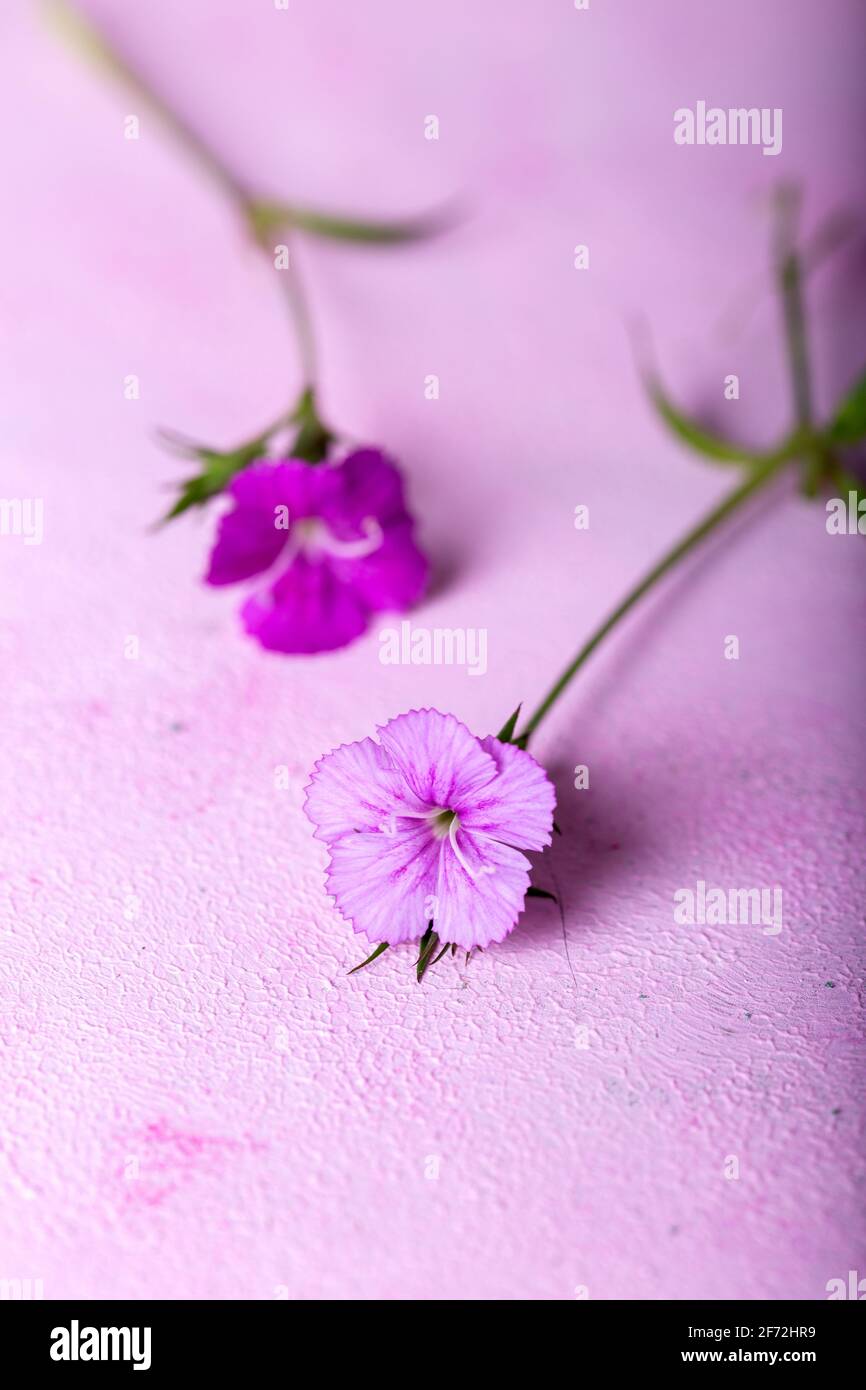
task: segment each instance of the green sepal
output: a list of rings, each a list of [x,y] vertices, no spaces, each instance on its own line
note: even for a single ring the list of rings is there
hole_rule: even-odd
[[[840,403],[828,429],[827,433],[832,442],[842,445],[855,443],[866,437],[866,372],[864,372]]]
[[[347,972],[347,976],[353,974],[369,965],[388,948],[389,943],[384,942],[379,944],[367,958],[367,959]]]
[[[223,492],[233,477],[249,465],[256,457],[260,456],[266,447],[269,436],[261,436],[234,450],[223,453],[209,448],[196,446],[192,448],[184,445],[184,451],[204,465],[202,471],[183,483],[178,497],[171,509],[160,519],[160,525],[170,521],[192,507],[203,506],[213,497]],[[177,447],[171,436],[165,433],[164,440],[172,447]]]
[[[523,704],[518,704],[512,715],[508,718],[497,735],[497,740],[507,744],[512,741],[516,724]]]
[[[336,435],[322,422],[316,410],[314,392],[312,388],[307,388],[303,392],[290,418],[291,423],[299,425],[297,434],[290,450],[290,456],[314,464],[321,462],[326,458],[331,443],[336,439]]]
[[[323,461],[337,436],[322,421],[317,413],[313,388],[305,388],[292,412],[252,439],[232,450],[221,451],[197,444],[174,432],[165,430],[160,435],[163,444],[175,452],[196,460],[203,465],[202,471],[182,484],[179,496],[170,510],[161,520],[161,524],[173,519],[192,507],[202,506],[225,490],[233,477],[266,453],[271,438],[289,423],[299,428],[287,455],[314,464]]]
[[[424,974],[431,963],[431,959],[439,941],[437,934],[433,931],[433,924],[431,920],[420,944],[420,953],[416,965],[416,975],[418,983],[422,981]]]

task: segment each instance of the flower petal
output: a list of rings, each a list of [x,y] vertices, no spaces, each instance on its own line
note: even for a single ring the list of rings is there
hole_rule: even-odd
[[[415,604],[422,595],[428,576],[428,562],[413,540],[413,523],[408,518],[386,527],[379,547],[362,558],[346,560],[336,558],[332,561],[335,573],[358,594],[370,610],[406,610]]]
[[[425,809],[406,786],[400,773],[394,767],[383,748],[370,737],[357,742],[342,745],[323,757],[316,763],[307,789],[304,810],[316,828],[316,837],[330,843],[358,831],[379,832],[395,836],[403,823],[396,820],[401,811],[422,813]]]
[[[433,914],[442,841],[437,840],[426,822],[409,822],[395,836],[366,832],[347,835],[332,845],[330,866],[327,875],[327,886],[339,910],[357,932],[364,933],[371,942],[386,941],[390,944],[421,939]]]
[[[252,464],[235,476],[227,490],[236,505],[220,521],[216,542],[211,553],[206,582],[212,585],[235,583],[267,570],[275,562],[287,541],[293,522],[316,514],[330,505],[330,500],[339,489],[331,470],[313,468],[297,459],[277,463],[262,461]],[[289,527],[277,526],[277,508],[287,508]]]
[[[467,949],[502,941],[515,926],[523,905],[530,878],[530,863],[520,852],[496,841],[480,841],[462,828],[455,832],[460,858],[449,841],[444,841],[436,896],[438,901],[433,927],[442,943],[454,943]]]
[[[276,507],[285,504],[285,478],[283,472],[265,462],[251,466],[236,476],[228,491],[235,501],[235,508],[221,518],[205,579],[208,584],[218,586],[237,582],[270,568],[287,542],[288,530],[275,527]]]
[[[478,793],[496,776],[497,764],[472,733],[452,715],[429,709],[408,712],[377,728],[382,744],[412,790],[426,806],[461,812],[464,806],[472,804]]]
[[[311,560],[301,553],[268,591],[252,596],[242,607],[241,614],[245,629],[267,649],[289,653],[310,653],[333,650],[345,646],[361,634],[367,626],[367,609],[352,588],[339,580],[328,557]]]
[[[472,805],[460,814],[461,824],[467,829],[485,834],[522,849],[539,850],[550,844],[555,803],[555,790],[544,770],[529,753],[510,744],[504,744],[493,735],[480,740],[481,747],[495,760],[500,774],[479,792]]]
[[[346,456],[341,463],[324,470],[332,480],[331,491],[320,499],[319,514],[338,538],[347,539],[360,533],[363,521],[372,516],[382,525],[408,518],[404,497],[402,477],[396,466],[379,451],[374,449],[360,449]]]

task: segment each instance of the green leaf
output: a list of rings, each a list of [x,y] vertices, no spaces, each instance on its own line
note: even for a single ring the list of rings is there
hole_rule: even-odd
[[[715,436],[706,431],[696,422],[677,409],[669,399],[656,379],[648,379],[646,383],[648,394],[659,415],[674,435],[693,450],[718,463],[753,464],[760,455]]]
[[[555,902],[559,902],[555,895],[547,891],[538,888],[534,886],[530,886],[527,890],[526,895],[528,897],[547,899]]]
[[[853,444],[866,437],[866,373],[864,373],[842,400],[829,427],[828,434],[833,442],[839,444]]]
[[[388,948],[389,943],[383,942],[377,946],[367,959],[347,972],[348,975],[353,974],[369,965]]]
[[[520,703],[512,714],[506,721],[497,735],[498,742],[509,743],[512,739],[522,705]]]
[[[293,228],[317,237],[371,245],[391,245],[408,243],[426,238],[444,229],[449,219],[441,212],[421,217],[398,220],[362,219],[347,215],[323,213],[316,210],[278,202],[256,201],[250,205],[248,216],[258,241],[265,239],[282,228]]]

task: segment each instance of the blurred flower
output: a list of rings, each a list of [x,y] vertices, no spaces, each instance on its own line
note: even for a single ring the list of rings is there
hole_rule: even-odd
[[[327,883],[341,914],[372,942],[392,944],[425,938],[427,959],[439,943],[470,948],[504,940],[515,925],[529,887],[530,864],[520,849],[540,850],[551,842],[555,793],[545,772],[530,754],[491,735],[479,740],[455,716],[424,708],[401,715],[378,728],[379,743],[370,738],[341,746],[318,761],[307,789],[306,812],[331,852]]]
[[[169,521],[227,491],[237,506],[222,522],[207,579],[213,585],[232,583],[268,569],[282,557],[282,571],[268,591],[248,601],[242,610],[245,626],[267,649],[309,654],[341,647],[365,630],[370,613],[383,609],[405,609],[421,595],[427,575],[427,562],[412,540],[412,520],[404,505],[399,473],[381,454],[370,450],[353,453],[339,466],[332,460],[339,436],[321,421],[316,405],[317,364],[312,322],[297,262],[297,240],[304,237],[379,248],[406,246],[444,231],[454,222],[456,207],[393,220],[331,212],[270,196],[250,185],[222,156],[137,70],[137,65],[73,2],[53,0],[52,11],[69,39],[118,80],[155,117],[232,204],[253,243],[275,271],[274,282],[285,299],[297,339],[303,382],[295,406],[256,436],[229,450],[198,445],[174,432],[163,432],[164,442],[195,462],[198,471],[183,482],[163,521]],[[276,465],[261,463],[275,433],[292,425],[296,430],[287,461]],[[281,527],[273,512],[278,506],[288,510],[290,524]]]
[[[422,595],[429,566],[413,539],[414,522],[405,505],[401,475],[395,465],[377,450],[365,449],[351,453],[339,463],[317,465],[295,458],[280,462],[257,461],[236,475],[227,490],[236,505],[221,521],[205,581],[213,586],[231,584],[271,571],[270,586],[248,599],[240,611],[245,629],[267,649],[289,653],[312,653],[340,648],[366,630],[371,614],[383,610],[406,610]]]

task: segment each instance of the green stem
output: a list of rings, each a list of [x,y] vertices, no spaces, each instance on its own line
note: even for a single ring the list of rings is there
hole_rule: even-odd
[[[67,0],[50,0],[52,14],[70,40],[90,58],[123,83],[130,92],[164,124],[187,153],[218,185],[238,210],[255,243],[267,257],[272,259],[274,251],[270,236],[277,228],[273,218],[263,224],[260,214],[261,203],[196,130],[159,95],[121,51],[94,23]],[[311,324],[304,291],[295,269],[294,248],[289,245],[290,263],[288,270],[279,272],[285,277],[285,295],[297,340],[305,387],[311,389],[315,379],[315,353]],[[283,240],[288,247],[287,232]]]
[[[92,61],[102,67],[126,86],[128,90],[163,121],[187,151],[222,187],[232,200],[246,208],[252,200],[248,191],[202,138],[148,83],[120,50],[93,21],[67,0],[49,0],[52,16],[68,38]]]
[[[647,592],[706,537],[710,534],[751,496],[767,483],[793,455],[796,443],[793,440],[755,465],[743,482],[715,507],[652,568],[600,625],[582,647],[531,716],[516,741],[524,748],[530,737],[581,668],[604,639],[630,611]]]
[[[813,422],[811,376],[806,335],[806,325],[802,289],[802,277],[800,263],[796,253],[791,251],[785,257],[778,271],[788,357],[797,425],[805,432],[811,431]]]
[[[783,187],[777,195],[775,260],[795,410],[795,428],[780,449],[754,461],[744,481],[683,538],[644,577],[589,638],[537,708],[515,741],[525,748],[529,738],[596,648],[648,591],[684,557],[792,459],[799,457],[808,460],[804,488],[809,495],[814,495],[825,472],[832,471],[834,458],[815,430],[801,260],[795,247],[800,194],[792,187]]]
[[[806,460],[803,489],[807,496],[816,495],[824,471],[826,452],[816,434],[814,420],[812,382],[805,308],[803,294],[803,268],[796,246],[797,221],[799,209],[799,194],[795,188],[784,187],[779,190],[776,203],[776,274],[780,297],[796,424],[802,443],[802,452]]]
[[[315,341],[306,293],[301,279],[296,268],[296,252],[294,239],[284,232],[285,243],[289,251],[290,265],[284,276],[285,298],[297,343],[305,390],[312,394],[317,374]],[[270,256],[274,253],[272,246],[262,246],[265,253]]]

